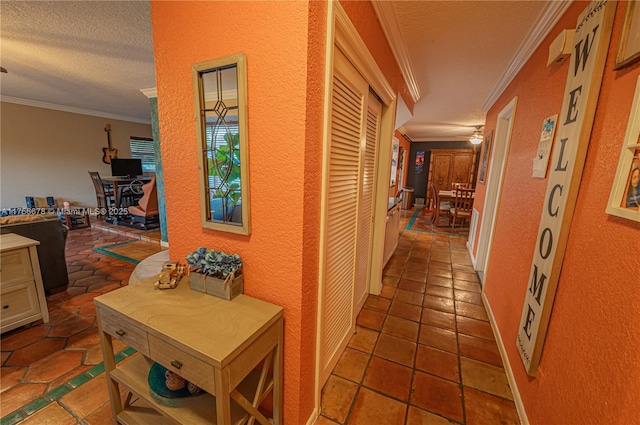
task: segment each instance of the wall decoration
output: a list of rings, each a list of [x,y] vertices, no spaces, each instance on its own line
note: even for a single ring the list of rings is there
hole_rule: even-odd
[[[416,151],[415,171],[417,173],[422,173],[424,169],[424,164],[425,152],[423,151],[418,151],[417,153]]]
[[[616,2],[596,0],[590,2],[578,18],[576,28],[564,91],[561,111],[559,115],[557,134],[559,145],[552,151],[551,164],[544,198],[537,208],[541,211],[539,226],[532,254],[532,264],[526,280],[517,284],[526,290],[517,336],[514,342],[520,355],[526,374],[536,376],[542,355],[548,327],[551,319],[554,302],[574,212],[594,120],[597,102],[597,94],[600,90],[616,7]]]
[[[394,187],[396,185],[397,171],[398,166],[399,146],[399,139],[394,136],[392,144],[392,159],[391,164],[390,183],[390,187]]]
[[[640,59],[640,7],[636,1],[628,1],[626,4],[626,11],[617,51],[614,69],[617,70],[627,66],[635,62]]]
[[[621,152],[615,177],[606,210],[608,214],[614,215],[636,221],[640,221],[640,77],[638,77],[635,93],[626,133]]]
[[[488,160],[490,153],[492,145],[492,132],[485,135],[485,149],[482,156],[482,161],[478,181],[483,184],[485,183],[485,178]]]
[[[536,156],[533,160],[533,177],[540,178],[545,178],[546,176],[549,158],[552,150],[556,126],[558,116],[557,114],[544,119],[542,127],[541,135]]]
[[[399,187],[402,187],[404,183],[404,167],[406,155],[406,150],[402,147],[399,148],[398,170],[398,183]]]

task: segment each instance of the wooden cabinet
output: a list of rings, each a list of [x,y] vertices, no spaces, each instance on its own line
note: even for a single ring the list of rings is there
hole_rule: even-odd
[[[449,150],[433,149],[430,156],[429,178],[426,192],[429,199],[431,198],[431,193],[429,189],[431,183],[433,183],[438,193],[441,190],[451,190],[453,184],[458,183],[472,184],[475,173],[475,167],[477,156],[476,150],[470,149],[453,149]]]
[[[229,301],[190,289],[188,277],[184,277],[175,290],[155,290],[152,277],[95,298],[99,329],[114,423],[133,424],[235,424],[244,423],[253,416],[257,423],[282,425],[282,374],[283,308],[245,295],[239,296]],[[148,383],[148,375],[154,361],[208,392],[194,397],[166,399],[152,392]],[[138,351],[138,355],[116,366],[112,338],[117,338]],[[256,408],[269,394],[273,394],[273,420],[268,420]],[[130,404],[130,397],[122,400],[120,384],[128,392],[139,399]]]
[[[400,234],[400,228],[399,230],[400,223],[401,209],[400,211],[401,204],[397,203],[389,209],[387,214],[385,234],[384,253],[384,265],[388,262],[398,245]]]
[[[2,308],[0,310],[0,332],[5,332],[35,321],[41,319],[46,323],[49,319],[48,312],[36,247],[40,242],[12,233],[0,235],[0,296]]]

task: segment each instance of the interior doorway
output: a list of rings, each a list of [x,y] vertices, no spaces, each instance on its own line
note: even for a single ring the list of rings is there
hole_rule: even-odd
[[[486,187],[485,203],[481,220],[475,269],[477,271],[481,281],[481,284],[484,288],[484,278],[489,262],[491,245],[492,241],[505,171],[517,101],[517,97],[514,97],[504,109],[498,114],[493,151],[490,163]]]

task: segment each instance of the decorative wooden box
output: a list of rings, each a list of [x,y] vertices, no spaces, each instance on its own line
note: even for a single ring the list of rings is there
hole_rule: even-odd
[[[226,279],[222,279],[196,272],[191,272],[189,276],[191,289],[209,294],[223,299],[230,300],[243,293],[243,276],[241,275],[237,277],[230,275]]]

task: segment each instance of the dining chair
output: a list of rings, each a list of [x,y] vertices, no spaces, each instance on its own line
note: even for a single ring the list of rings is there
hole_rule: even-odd
[[[101,209],[105,209],[115,204],[114,194],[112,186],[111,188],[104,185],[100,177],[99,172],[93,172],[89,171],[90,176],[95,190],[97,202],[97,207]]]
[[[446,201],[441,201],[437,191],[434,184],[432,182],[430,185],[430,190],[433,201],[433,211],[431,220],[433,225],[437,227],[440,215],[440,214],[444,213],[448,217],[450,213],[450,209],[453,207],[453,203]]]
[[[451,216],[452,232],[454,230],[457,219],[462,219],[463,224],[466,219],[470,219],[471,217],[473,203],[475,190],[473,189],[466,189],[463,188],[455,190],[455,195],[454,204],[450,211]]]

